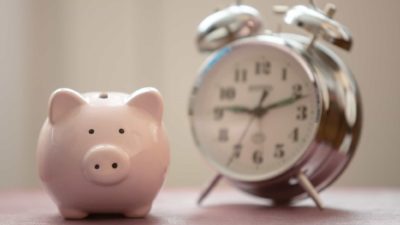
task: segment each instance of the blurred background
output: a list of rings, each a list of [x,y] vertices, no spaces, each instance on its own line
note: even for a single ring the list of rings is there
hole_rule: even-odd
[[[36,169],[35,156],[37,137],[42,124],[47,115],[47,101],[51,92],[60,87],[70,87],[80,92],[105,90],[129,92],[144,86],[154,86],[163,93],[165,101],[165,123],[168,130],[172,152],[172,160],[166,186],[197,186],[203,184],[214,172],[201,157],[193,142],[186,113],[189,93],[198,68],[207,55],[197,53],[194,39],[197,26],[202,19],[217,8],[222,8],[234,2],[225,0],[206,0],[198,1],[176,0],[151,1],[139,0],[121,0],[117,1],[101,0],[0,0],[0,180],[0,188],[35,187],[39,185]],[[400,46],[400,1],[394,0],[376,1],[354,0],[331,0],[339,8],[335,18],[347,26],[353,33],[355,44],[351,53],[337,51],[351,67],[358,81],[362,93],[365,118],[361,141],[356,156],[348,169],[335,185],[400,186],[400,118],[400,77],[398,73]],[[264,16],[266,28],[276,30],[281,18],[272,14],[273,4],[301,4],[307,1],[247,0],[243,2],[258,8]],[[317,0],[317,4],[322,7],[329,1]],[[297,31],[284,26],[282,31]]]

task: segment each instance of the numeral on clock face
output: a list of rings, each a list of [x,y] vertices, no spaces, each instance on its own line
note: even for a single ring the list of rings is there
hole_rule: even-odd
[[[297,97],[302,95],[302,85],[300,84],[296,84],[292,86],[293,96]]]
[[[237,83],[245,83],[247,80],[247,70],[245,69],[236,68],[234,76],[234,81]]]
[[[285,153],[284,148],[284,144],[280,143],[275,145],[274,157],[277,158],[283,158]]]
[[[259,61],[255,63],[255,74],[258,75],[266,75],[270,74],[271,70],[271,63],[268,61]]]
[[[297,142],[299,138],[299,128],[297,127],[295,128],[294,128],[292,132],[291,132],[289,136],[292,140],[293,142]]]
[[[303,105],[301,105],[297,107],[297,112],[298,112],[296,116],[297,120],[303,120],[307,119],[307,106]]]
[[[281,77],[282,81],[286,81],[287,79],[287,68],[283,68],[282,71],[282,79]]]
[[[220,91],[220,99],[223,100],[234,100],[236,96],[236,91],[234,87],[224,87],[226,88],[221,88]]]
[[[263,161],[263,153],[259,150],[255,150],[253,154],[252,161],[253,159],[254,164],[258,165],[262,163]]]

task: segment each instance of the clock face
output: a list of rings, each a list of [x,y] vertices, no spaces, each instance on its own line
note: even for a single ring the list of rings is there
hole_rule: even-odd
[[[247,181],[255,181],[271,178],[285,172],[294,165],[309,148],[313,141],[319,122],[320,112],[319,93],[314,79],[304,60],[282,45],[253,38],[249,40],[243,40],[223,49],[211,56],[200,72],[200,77],[193,91],[189,112],[191,119],[193,135],[201,151],[212,164],[223,174],[231,178]]]

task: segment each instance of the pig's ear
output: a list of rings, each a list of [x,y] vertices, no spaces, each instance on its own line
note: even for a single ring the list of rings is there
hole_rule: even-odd
[[[77,92],[73,90],[64,88],[62,88],[57,90],[51,95],[49,103],[49,120],[51,124],[55,124],[63,119],[68,116],[78,108],[83,105],[87,103],[83,97]]]
[[[154,88],[146,87],[147,88],[142,88],[136,91],[132,94],[129,97],[126,104],[145,111],[155,118],[156,121],[160,122],[162,121],[163,107],[163,102],[162,97],[158,90]]]

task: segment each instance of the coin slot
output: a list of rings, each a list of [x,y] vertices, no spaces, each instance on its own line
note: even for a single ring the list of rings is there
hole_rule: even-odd
[[[108,98],[108,94],[106,93],[101,93],[99,96],[99,98],[103,99],[107,99]]]

